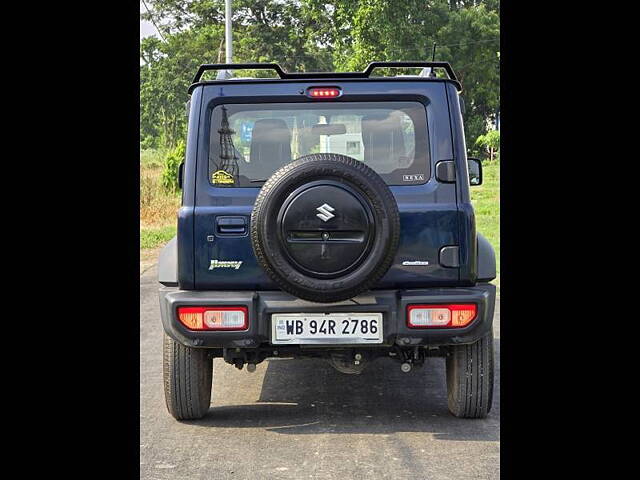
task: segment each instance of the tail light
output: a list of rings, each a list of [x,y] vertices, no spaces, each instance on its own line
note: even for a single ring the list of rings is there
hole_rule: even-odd
[[[432,305],[409,305],[407,308],[407,326],[410,328],[460,328],[468,325],[477,317],[477,306],[474,304],[436,304]]]
[[[178,319],[184,326],[191,330],[246,330],[248,327],[248,311],[247,307],[240,306],[226,307],[178,307]]]
[[[340,88],[336,87],[312,87],[307,90],[307,95],[312,98],[336,98],[340,96],[342,92]]]

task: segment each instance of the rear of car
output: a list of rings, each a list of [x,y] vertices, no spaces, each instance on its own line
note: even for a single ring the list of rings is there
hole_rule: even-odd
[[[323,357],[343,373],[360,373],[368,362],[382,357],[398,360],[404,372],[421,365],[428,356],[446,356],[451,412],[462,417],[483,417],[489,412],[493,379],[491,333],[495,293],[490,246],[477,236],[469,192],[469,178],[457,81],[453,78],[413,77],[370,78],[368,74],[288,74],[293,78],[197,82],[192,85],[186,160],[182,171],[183,201],[178,216],[178,236],[163,250],[160,261],[161,311],[165,333],[165,384],[169,411],[178,419],[197,418],[207,413],[211,390],[211,358],[220,357],[239,368],[255,369],[256,364],[270,357]]]

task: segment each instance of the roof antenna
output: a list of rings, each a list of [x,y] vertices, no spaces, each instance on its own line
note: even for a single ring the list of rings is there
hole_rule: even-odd
[[[225,42],[226,58],[225,63],[229,64],[233,63],[232,56],[232,15],[231,0],[225,0]],[[220,70],[217,75],[216,80],[223,80],[233,77],[231,70]]]
[[[419,76],[422,77],[436,78],[435,72],[433,67],[426,67],[421,70]],[[435,58],[436,44],[434,41],[433,45],[432,56],[432,60],[433,62]]]

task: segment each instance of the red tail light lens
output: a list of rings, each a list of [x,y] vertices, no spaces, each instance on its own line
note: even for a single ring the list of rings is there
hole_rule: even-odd
[[[248,308],[241,306],[235,307],[178,307],[178,319],[184,326],[191,330],[246,330],[248,327]]]
[[[470,324],[477,317],[477,306],[474,304],[436,304],[432,305],[409,305],[407,308],[407,326],[410,328],[461,328]]]
[[[340,96],[341,92],[340,88],[334,87],[313,87],[308,89],[308,95],[312,98],[336,98]]]

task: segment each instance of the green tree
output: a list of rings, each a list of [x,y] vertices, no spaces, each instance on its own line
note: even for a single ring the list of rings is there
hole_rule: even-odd
[[[142,39],[140,54],[143,63],[140,74],[140,126],[141,146],[171,149],[186,133],[185,103],[188,99],[187,89],[199,65],[203,63],[224,62],[224,0],[148,0],[147,5],[152,9],[141,17],[156,22],[164,40],[153,37]],[[290,71],[332,70],[332,54],[326,48],[316,45],[313,32],[318,29],[323,18],[310,16],[299,1],[275,2],[271,0],[235,0],[234,5],[234,59],[235,63],[248,62],[277,62]],[[251,72],[259,76],[268,76],[269,72]]]
[[[451,11],[447,22],[438,33],[439,43],[444,46],[438,48],[438,57],[451,62],[464,90],[462,95],[465,101],[465,112],[463,116],[465,125],[465,132],[471,152],[476,154],[475,139],[487,132],[489,124],[493,122],[500,105],[499,94],[500,75],[499,68],[499,14],[481,4]]]
[[[431,0],[338,0],[329,4],[323,0],[233,0],[234,62],[278,62],[288,71],[362,70],[372,60],[409,60],[430,59],[433,43],[437,44],[436,60],[448,60],[459,76],[464,89],[465,108],[465,131],[471,153],[479,152],[475,139],[484,134],[494,118],[499,106],[499,1]],[[146,0],[152,11],[142,17],[155,20],[165,40],[144,39],[141,46],[141,140],[145,144],[172,148],[185,133],[184,103],[187,99],[186,89],[199,64],[224,61],[224,0]],[[268,76],[269,72],[255,72],[261,76]]]
[[[363,0],[356,2],[341,2],[336,5],[336,18],[339,23],[334,29],[335,42],[338,47],[335,52],[336,66],[342,70],[362,70],[370,61],[415,60],[430,59],[433,42],[437,40],[437,32],[446,21],[449,8],[446,0],[407,0],[400,2],[385,0]]]
[[[149,145],[160,146],[166,149],[170,149],[176,146],[178,139],[184,138],[186,131],[186,104],[188,97],[187,89],[198,66],[217,54],[219,43],[224,34],[221,26],[211,26],[165,35],[166,41],[161,41],[154,37],[144,38],[141,43],[141,57],[145,63],[140,67],[140,119],[141,141]]]
[[[321,32],[324,18],[315,14],[315,10],[308,8],[307,1],[287,0],[233,0],[233,42],[235,62],[266,62],[277,61],[286,69],[303,71],[332,69],[332,55],[316,41],[315,32]],[[224,28],[224,0],[148,0],[147,4],[151,9],[151,13],[141,15],[146,19],[156,19],[165,37],[178,33],[216,26]],[[208,62],[214,61],[219,56],[215,55],[204,60]]]
[[[164,161],[164,167],[162,175],[162,186],[166,193],[176,193],[178,190],[178,172],[180,164],[185,160],[186,148],[185,141],[181,139],[177,143],[176,147],[167,154]]]
[[[485,134],[478,137],[476,140],[475,144],[479,146],[484,147],[489,154],[489,160],[499,159],[500,139],[500,132],[497,130],[491,130]]]
[[[471,151],[475,149],[474,140],[487,131],[488,124],[493,121],[499,106],[499,15],[496,2],[471,2],[440,0],[406,0],[399,2],[384,0],[362,0],[336,3],[328,23],[335,48],[334,57],[336,67],[341,70],[362,70],[371,60],[408,60],[431,59],[433,42],[437,45],[436,60],[445,60],[451,63],[463,86],[465,103],[464,123],[466,136],[469,140]],[[315,0],[307,2],[317,10],[322,10],[324,3]]]

